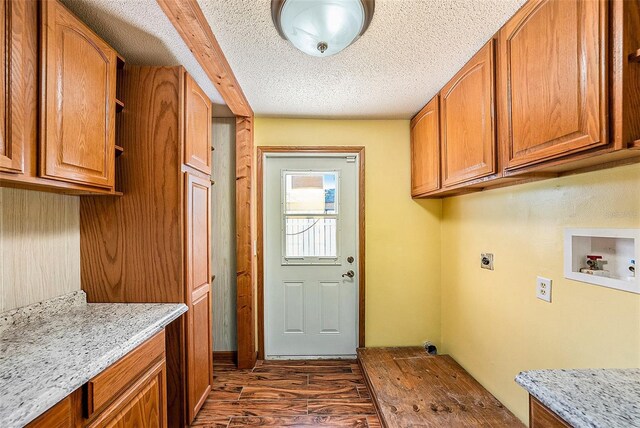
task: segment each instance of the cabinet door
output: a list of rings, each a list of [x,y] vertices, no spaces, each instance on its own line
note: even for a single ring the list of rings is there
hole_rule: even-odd
[[[439,98],[436,96],[412,119],[411,124],[411,193],[413,197],[440,189],[440,146],[439,123]]]
[[[501,29],[499,36],[499,89],[501,94],[499,110],[501,142],[506,156],[506,169],[512,169],[607,144],[606,133],[606,65],[605,61],[606,33],[606,1],[584,0],[531,0]]]
[[[187,318],[187,393],[188,422],[192,422],[205,400],[211,388],[213,372],[212,361],[212,343],[210,285],[210,181],[205,179],[186,173],[186,223],[186,285],[187,303],[189,307]]]
[[[42,45],[43,49],[42,68],[43,84],[41,126],[41,175],[48,178],[113,189],[115,160],[115,104],[116,52],[103,41],[56,0],[42,2]]]
[[[29,69],[26,49],[32,49],[27,42],[30,35],[26,33],[31,30],[26,23],[26,9],[29,5],[24,1],[13,0],[9,1],[4,0],[0,6],[0,56],[3,60],[3,66],[0,72],[0,93],[2,97],[0,101],[0,163],[0,171],[12,173],[24,173],[24,152],[29,137],[28,108],[35,109],[37,106],[27,104],[27,83],[35,70]]]
[[[212,113],[211,102],[208,97],[196,83],[191,76],[187,74],[185,80],[185,155],[184,163],[206,174],[211,174],[211,149],[212,143],[211,139]]]
[[[493,39],[481,49],[456,75],[441,91],[440,97],[441,101],[440,111],[442,147],[442,164],[443,186],[450,186],[496,173],[496,149],[494,115],[494,44]]]
[[[86,426],[90,428],[127,428],[131,427],[148,428],[167,428],[166,401],[166,361],[162,359],[145,373],[109,407],[102,412]]]

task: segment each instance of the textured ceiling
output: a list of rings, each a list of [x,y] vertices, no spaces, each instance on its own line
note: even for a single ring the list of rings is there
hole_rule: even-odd
[[[359,40],[342,52],[329,58],[318,58],[307,56],[279,37],[270,17],[270,0],[198,0],[200,5],[254,112],[259,116],[370,118],[411,118],[443,86],[526,0],[377,0],[375,13],[369,29]]]
[[[150,65],[183,65],[214,103],[214,114],[222,116],[232,115],[230,111],[206,74],[155,0],[62,0],[65,5],[122,55],[129,64]]]

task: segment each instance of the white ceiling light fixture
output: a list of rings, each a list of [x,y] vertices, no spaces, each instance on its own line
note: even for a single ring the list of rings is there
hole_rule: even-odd
[[[272,0],[271,6],[272,18],[275,26],[282,38],[290,41],[296,48],[309,55],[320,57],[325,57],[333,55],[341,51],[350,45],[365,32],[369,25],[373,16],[375,5],[375,0]]]

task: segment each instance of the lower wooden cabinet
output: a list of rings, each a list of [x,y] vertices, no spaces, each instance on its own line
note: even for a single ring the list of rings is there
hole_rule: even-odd
[[[186,270],[187,278],[186,282],[188,305],[190,309],[187,314],[187,363],[186,368],[188,420],[192,421],[204,403],[210,391],[213,380],[212,341],[211,327],[210,270],[210,260],[211,248],[209,240],[210,234],[210,189],[211,183],[209,179],[188,172],[185,173],[186,199],[185,218],[187,251],[186,252]]]
[[[165,362],[164,358],[150,368],[130,387],[108,407],[100,413],[86,426],[90,428],[108,427],[167,428],[165,370]]]
[[[530,428],[570,428],[571,426],[565,422],[557,415],[533,397],[530,395]]]
[[[81,402],[80,389],[66,398],[42,415],[28,425],[29,428],[62,428],[75,427],[75,414],[74,409],[76,404]]]
[[[161,331],[99,374],[30,424],[28,428],[101,428],[105,427],[136,428],[168,428],[167,417],[165,334]]]

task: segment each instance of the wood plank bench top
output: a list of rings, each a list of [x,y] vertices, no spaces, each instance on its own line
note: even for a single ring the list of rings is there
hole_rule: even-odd
[[[404,348],[358,348],[358,359],[361,365],[365,379],[369,385],[383,425],[390,427],[524,427],[523,423],[518,419],[454,360],[448,355],[430,356],[420,347],[408,347]]]

